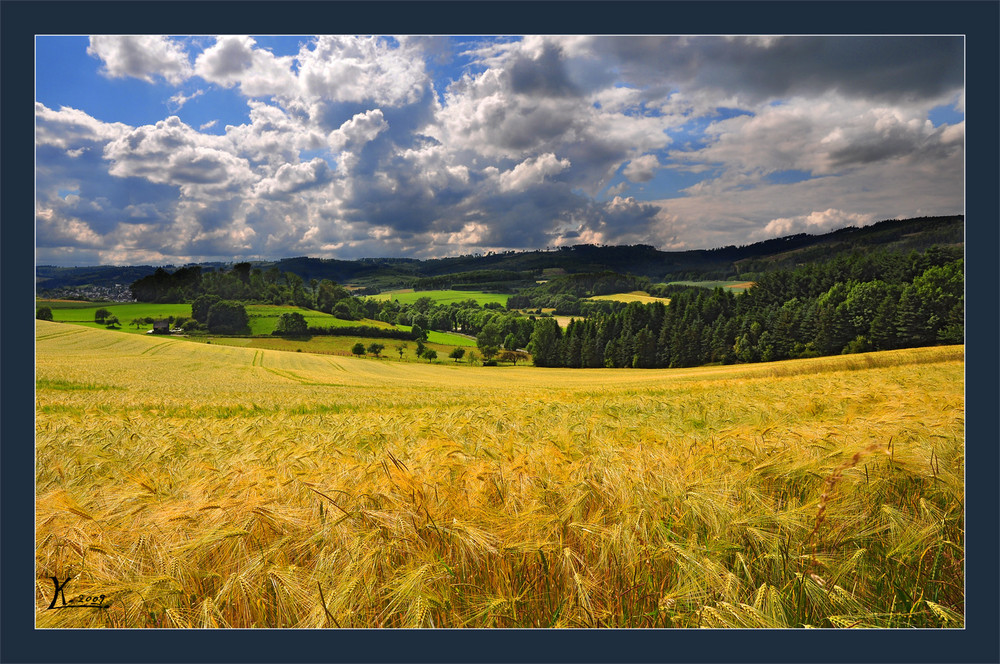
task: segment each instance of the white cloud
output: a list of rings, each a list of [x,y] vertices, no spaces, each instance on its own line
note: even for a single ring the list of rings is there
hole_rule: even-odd
[[[216,196],[237,191],[255,179],[247,162],[231,153],[226,138],[203,134],[192,129],[174,115],[155,124],[139,127],[110,142],[105,148],[104,155],[111,163],[108,173],[120,177],[141,177],[153,183],[179,186],[183,196]]]
[[[772,64],[793,55],[804,59],[816,42],[780,39],[549,37],[479,41],[466,48],[473,61],[451,85],[430,76],[448,62],[456,43],[441,38],[319,37],[301,44],[295,56],[276,56],[248,36],[219,36],[190,63],[180,42],[163,37],[93,38],[88,52],[102,60],[106,74],[179,84],[196,74],[210,85],[171,90],[160,98],[185,117],[227,87],[245,96],[250,120],[212,136],[217,119],[192,128],[176,116],[138,127],[103,122],[82,110],[35,105],[40,247],[67,255],[158,256],[173,262],[244,255],[409,255],[429,257],[472,251],[586,242],[647,243],[674,249],[737,244],[793,232],[813,232],[897,216],[954,213],[962,204],[964,121],[935,127],[926,117],[936,106],[965,104],[949,67],[918,77],[920,49],[892,46],[885,59],[857,68],[851,50],[838,43],[812,61],[816,71],[798,78]],[[640,201],[677,173],[689,187],[671,199]],[[805,63],[780,65],[807,74]]]
[[[863,214],[851,213],[836,209],[830,208],[823,211],[814,211],[806,215],[802,215],[792,218],[780,218],[771,220],[758,235],[762,237],[778,237],[800,233],[819,234],[850,226],[860,227],[878,220],[871,214]]]
[[[270,173],[285,163],[298,163],[301,151],[318,149],[324,146],[325,142],[323,133],[302,118],[288,113],[275,105],[256,100],[248,100],[250,123],[236,126],[226,126],[226,139],[229,144],[228,150],[253,162],[262,162],[266,163]]]
[[[553,153],[547,153],[537,157],[526,159],[509,171],[504,172],[499,175],[500,190],[506,192],[523,190],[542,184],[545,179],[561,172],[570,167],[570,162],[566,159],[557,159]]]
[[[83,149],[82,144],[101,143],[116,138],[130,129],[124,123],[106,123],[96,119],[81,110],[65,107],[55,111],[36,101],[35,106],[35,135],[36,145],[51,145],[66,149]]]
[[[630,180],[634,182],[647,182],[655,176],[656,171],[660,168],[660,164],[656,156],[651,154],[647,154],[630,161],[623,171],[625,176]]]
[[[108,77],[117,78],[128,76],[151,82],[158,76],[175,85],[179,84],[192,75],[192,69],[186,53],[180,44],[164,36],[149,35],[129,36],[102,36],[91,36],[87,53],[100,59],[104,65],[103,71]]]
[[[175,112],[181,109],[187,102],[204,94],[204,90],[194,90],[192,94],[186,96],[180,92],[169,98],[167,105]]]
[[[195,64],[195,72],[205,80],[226,87],[239,86],[241,93],[250,97],[295,94],[296,80],[291,68],[295,58],[288,56],[279,57],[264,49],[256,48],[256,40],[246,36],[221,36],[216,38],[216,43],[198,55]]]
[[[357,149],[361,146],[373,140],[381,133],[389,128],[382,111],[376,108],[353,116],[350,120],[345,121],[339,128],[331,132],[327,141],[332,151],[337,152],[347,149]]]
[[[378,106],[396,106],[414,103],[419,100],[429,82],[422,57],[406,48],[393,48],[384,37],[356,37],[335,35],[318,37],[314,42],[303,46],[298,54],[299,72],[298,76],[299,94],[308,99],[336,102],[354,102],[369,101]]]
[[[285,164],[280,167],[274,176],[260,181],[254,189],[254,195],[266,198],[279,198],[289,194],[302,192],[303,190],[321,185],[329,181],[332,176],[330,169],[324,160],[317,158],[309,162],[297,164]]]
[[[817,176],[841,175],[869,164],[898,164],[902,161],[923,159],[934,153],[936,160],[962,151],[961,141],[955,140],[963,130],[953,127],[934,128],[926,117],[930,104],[890,107],[876,106],[830,94],[819,98],[796,98],[779,105],[766,105],[757,109],[755,115],[742,115],[712,123],[706,130],[708,144],[700,150],[670,153],[670,157],[695,169],[711,163],[722,172],[718,177],[701,181],[687,190],[690,195],[704,195],[761,185],[767,177],[787,171],[796,171]]]

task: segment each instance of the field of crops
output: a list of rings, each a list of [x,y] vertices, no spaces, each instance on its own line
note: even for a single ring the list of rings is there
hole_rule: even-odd
[[[643,291],[632,291],[634,292],[595,296],[585,299],[625,302],[639,302],[645,304],[660,302],[664,304],[669,304],[669,298],[662,298],[650,296],[647,292]]]
[[[37,627],[954,627],[964,626],[964,349],[955,346],[752,365],[674,370],[573,370],[388,362],[250,348],[224,347],[36,321],[36,623]],[[98,598],[102,607],[49,612],[53,577],[68,576],[65,596]]]

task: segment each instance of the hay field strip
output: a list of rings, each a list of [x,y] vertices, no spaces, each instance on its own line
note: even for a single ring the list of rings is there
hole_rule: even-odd
[[[669,305],[670,299],[651,296],[645,291],[633,291],[628,293],[622,293],[589,297],[584,299],[591,300],[605,301],[630,302],[640,302],[646,304],[657,302]]]
[[[58,323],[36,321],[36,551],[38,627],[956,627],[964,626],[964,354],[962,347],[943,347],[766,364],[674,370],[581,370],[386,362],[216,345],[184,344],[81,327],[66,335]],[[52,575],[75,574],[66,594],[105,594],[106,608],[48,612]]]

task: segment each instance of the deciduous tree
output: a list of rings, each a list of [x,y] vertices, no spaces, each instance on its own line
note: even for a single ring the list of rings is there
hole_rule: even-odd
[[[212,305],[208,311],[207,325],[210,332],[221,334],[242,334],[249,331],[249,317],[243,304],[235,301],[222,300]]]

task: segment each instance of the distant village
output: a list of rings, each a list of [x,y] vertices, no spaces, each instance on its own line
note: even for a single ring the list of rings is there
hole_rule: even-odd
[[[96,286],[92,285],[76,286],[69,286],[46,290],[40,289],[37,296],[48,299],[64,299],[111,302],[130,303],[136,301],[130,289],[130,284],[115,284],[108,286]]]

